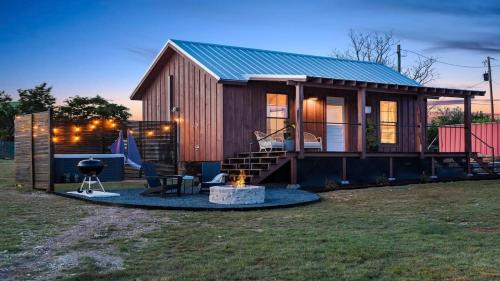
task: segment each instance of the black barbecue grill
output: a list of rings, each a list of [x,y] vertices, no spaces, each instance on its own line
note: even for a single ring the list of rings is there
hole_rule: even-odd
[[[101,173],[105,166],[101,160],[93,159],[91,156],[89,159],[81,160],[77,165],[78,169],[84,176],[83,182],[77,191],[82,194],[86,184],[88,184],[86,192],[89,194],[93,192],[92,187],[96,182],[104,193],[105,191],[98,177],[99,174]]]

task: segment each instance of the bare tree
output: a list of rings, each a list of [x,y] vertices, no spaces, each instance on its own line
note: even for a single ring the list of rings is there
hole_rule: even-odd
[[[373,32],[364,33],[362,32],[357,32],[351,29],[348,34],[350,41],[350,45],[348,49],[343,51],[334,50],[333,55],[338,58],[372,62],[379,63],[395,68],[394,57],[393,51],[399,42],[399,41],[395,39],[392,32],[383,33]],[[434,66],[436,59],[431,57],[423,59],[419,57],[415,64],[407,68],[403,72],[404,74],[422,84],[426,84],[438,78],[438,74],[435,69]]]
[[[439,78],[439,74],[435,70],[434,66],[436,59],[432,57],[427,58],[423,58],[419,57],[415,63],[415,64],[409,67],[405,68],[403,73],[407,76],[420,83],[424,85],[429,83]]]

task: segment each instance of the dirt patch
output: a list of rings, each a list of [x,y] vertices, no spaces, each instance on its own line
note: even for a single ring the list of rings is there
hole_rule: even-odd
[[[103,267],[103,271],[123,268],[123,258],[116,254],[116,250],[112,245],[111,240],[118,238],[132,238],[153,230],[170,221],[168,217],[146,210],[111,207],[97,207],[91,204],[87,211],[88,215],[82,218],[78,224],[54,237],[48,239],[36,246],[30,251],[23,252],[15,256],[15,261],[11,267],[2,271],[6,272],[5,280],[50,280],[55,278],[65,270],[78,266],[80,259],[86,257],[93,259],[99,267]],[[22,273],[36,269],[36,275],[26,276]],[[89,246],[87,250],[77,246],[82,242]]]
[[[481,233],[500,233],[500,227],[476,227],[471,229],[472,232]]]

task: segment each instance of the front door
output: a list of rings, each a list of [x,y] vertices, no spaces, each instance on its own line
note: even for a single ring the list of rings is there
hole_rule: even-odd
[[[327,151],[341,152],[345,151],[345,142],[344,107],[344,98],[340,97],[327,97],[326,114],[326,133]]]

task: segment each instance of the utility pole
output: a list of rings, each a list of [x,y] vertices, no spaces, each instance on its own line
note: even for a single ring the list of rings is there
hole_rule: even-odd
[[[487,58],[488,76],[489,85],[490,93],[491,111],[491,116],[492,122],[495,122],[494,104],[493,91],[492,81],[491,64],[491,57],[488,56]]]
[[[401,46],[399,43],[397,46],[397,69],[400,74],[401,72]]]

